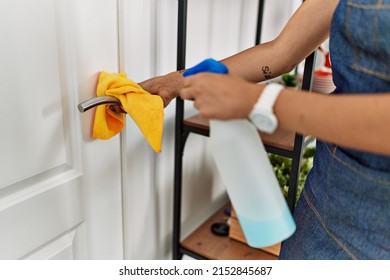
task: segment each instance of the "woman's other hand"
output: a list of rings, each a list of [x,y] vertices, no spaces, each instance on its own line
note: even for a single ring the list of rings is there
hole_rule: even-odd
[[[201,73],[184,78],[183,87],[180,91],[180,97],[184,99],[194,100],[194,107],[199,110],[200,115],[206,118],[215,119],[228,119],[247,118],[258,98],[264,86],[246,81],[238,76],[228,74],[224,75],[211,73]]]

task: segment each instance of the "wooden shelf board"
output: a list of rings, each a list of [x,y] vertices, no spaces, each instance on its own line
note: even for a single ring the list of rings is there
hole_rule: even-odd
[[[211,232],[211,225],[216,222],[222,222],[226,217],[222,209],[220,209],[189,236],[181,242],[181,247],[189,251],[191,251],[207,259],[214,260],[277,260],[276,256],[259,249],[252,248],[241,242],[232,239],[228,237],[217,236]]]
[[[289,151],[293,151],[295,135],[295,133],[289,131],[279,129],[275,133],[271,135],[264,133],[260,133],[261,138],[264,144],[270,146]],[[199,115],[195,115],[188,118],[183,121],[183,124],[189,126],[194,127],[198,129],[205,130],[209,130],[209,120],[204,118]]]

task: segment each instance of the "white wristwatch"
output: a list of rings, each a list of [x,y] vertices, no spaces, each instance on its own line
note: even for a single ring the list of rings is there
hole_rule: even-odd
[[[249,115],[250,121],[261,131],[271,134],[275,131],[278,125],[278,121],[276,117],[273,112],[273,108],[277,98],[282,90],[285,87],[279,84],[271,83],[265,87],[258,100]]]

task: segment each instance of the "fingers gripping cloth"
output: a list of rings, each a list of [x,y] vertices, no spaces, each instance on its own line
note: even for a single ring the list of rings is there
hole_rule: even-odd
[[[150,94],[132,80],[128,79],[125,73],[113,74],[105,72],[101,72],[99,76],[97,88],[97,96],[101,96],[106,95],[113,96],[119,99],[123,108],[135,122],[147,141],[155,152],[161,152],[162,134],[163,130],[164,112],[163,102],[160,96]],[[119,133],[122,129],[125,123],[125,114],[119,113],[109,109],[109,105],[100,105],[96,109],[93,131],[93,137],[106,140]]]

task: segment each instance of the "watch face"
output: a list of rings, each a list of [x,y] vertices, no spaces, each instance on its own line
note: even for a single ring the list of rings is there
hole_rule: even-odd
[[[258,114],[254,114],[251,116],[251,120],[256,127],[260,130],[269,133],[273,133],[277,126],[277,120],[275,116],[271,113],[265,115],[257,113]]]

